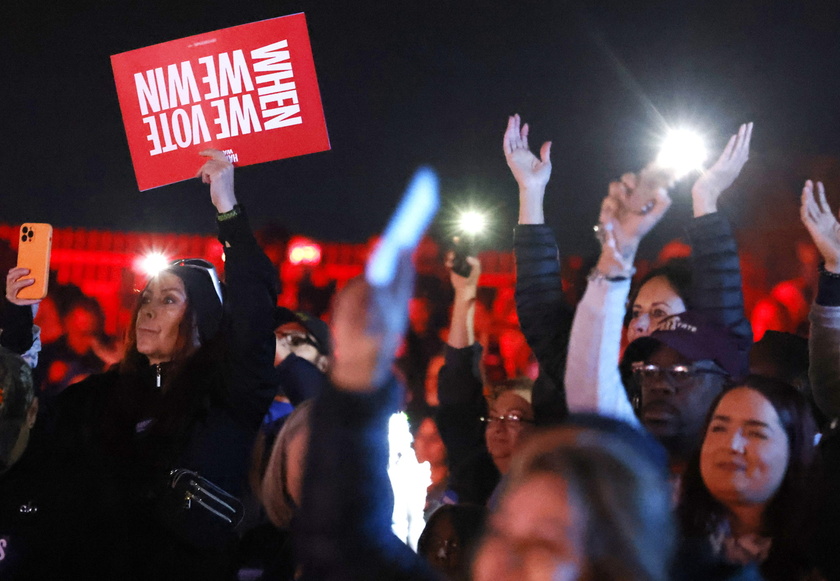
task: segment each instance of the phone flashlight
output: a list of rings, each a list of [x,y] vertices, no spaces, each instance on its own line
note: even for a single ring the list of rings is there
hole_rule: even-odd
[[[152,252],[142,257],[138,262],[139,269],[143,271],[148,277],[152,277],[157,276],[160,272],[168,267],[171,261],[164,255],[158,252]]]
[[[674,173],[677,180],[694,171],[701,171],[703,162],[707,159],[707,151],[701,135],[695,131],[684,128],[670,130],[663,140],[656,161],[657,165]]]
[[[469,277],[472,268],[466,260],[467,256],[475,256],[476,252],[476,238],[486,230],[487,226],[487,217],[485,213],[474,210],[465,210],[460,213],[457,221],[458,229],[462,235],[453,237],[453,247],[454,253],[452,269],[457,274],[464,277]]]

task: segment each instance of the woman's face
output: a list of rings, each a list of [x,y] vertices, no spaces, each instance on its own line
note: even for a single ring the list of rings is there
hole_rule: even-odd
[[[187,303],[186,291],[182,279],[175,275],[165,271],[151,280],[141,296],[141,305],[137,315],[136,326],[136,338],[137,350],[149,358],[150,363],[155,364],[171,360],[178,342],[179,327],[186,311]]]
[[[765,504],[770,501],[780,487],[789,463],[789,443],[787,434],[774,407],[763,395],[747,387],[739,387],[730,391],[723,397],[715,410],[705,435],[701,450],[700,465],[703,482],[713,497],[727,507],[737,504]]]
[[[557,475],[536,474],[506,493],[502,498],[496,512],[490,517],[485,535],[477,551],[473,566],[473,581],[496,581],[511,580],[534,581],[540,580],[554,581],[579,579],[584,568],[584,547],[585,521],[577,505],[572,501],[565,481]]]
[[[487,425],[485,432],[485,440],[487,448],[496,466],[502,474],[506,474],[510,466],[511,457],[526,436],[534,430],[533,422],[534,414],[531,404],[513,391],[509,390],[501,393],[492,403],[489,410],[489,417],[494,420]],[[508,416],[514,417],[518,416],[522,421],[510,420]],[[499,420],[500,416],[507,419]]]
[[[682,313],[686,310],[684,302],[665,276],[657,276],[647,281],[641,288],[632,306],[632,316],[627,331],[628,341],[631,342],[638,338],[650,335],[662,319],[672,315]]]

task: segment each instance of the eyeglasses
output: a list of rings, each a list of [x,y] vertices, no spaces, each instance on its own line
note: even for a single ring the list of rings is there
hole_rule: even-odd
[[[495,422],[499,422],[503,426],[520,426],[524,423],[535,424],[534,420],[524,418],[520,412],[510,412],[500,416],[488,416],[479,418],[481,422],[487,425],[488,427]]]
[[[219,299],[220,303],[224,304],[221,282],[213,264],[206,260],[195,258],[189,258],[185,259],[179,259],[170,263],[169,267],[186,267],[200,269],[204,271],[209,275],[215,291]]]
[[[642,384],[665,380],[671,385],[676,388],[681,388],[690,386],[691,380],[699,374],[711,374],[721,376],[727,376],[725,372],[717,368],[711,367],[706,367],[701,364],[696,363],[688,364],[679,364],[663,367],[653,364],[642,362],[636,362],[632,364],[632,372],[635,380],[640,384]]]
[[[279,333],[275,335],[280,339],[285,339],[292,348],[298,348],[304,345],[310,345],[318,349],[320,349],[316,341],[309,337],[310,336],[294,333]]]

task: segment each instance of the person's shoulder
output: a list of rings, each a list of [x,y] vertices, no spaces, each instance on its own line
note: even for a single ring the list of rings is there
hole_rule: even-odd
[[[67,410],[76,409],[80,410],[91,408],[94,402],[102,402],[110,391],[116,387],[119,373],[116,365],[102,373],[93,374],[80,381],[70,385],[55,397],[55,406],[59,409]]]

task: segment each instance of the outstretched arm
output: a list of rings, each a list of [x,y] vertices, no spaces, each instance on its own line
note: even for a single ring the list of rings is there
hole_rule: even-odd
[[[740,125],[739,132],[732,136],[717,161],[701,175],[692,188],[692,198],[695,217],[686,229],[692,249],[692,284],[689,302],[693,311],[703,313],[709,320],[730,328],[742,341],[746,358],[746,351],[752,343],[752,331],[745,313],[740,266],[736,243],[729,222],[717,209],[720,195],[730,187],[738,176],[748,159],[753,123]]]
[[[832,213],[827,201],[823,184],[819,181],[815,184],[809,180],[803,188],[801,200],[801,219],[823,257],[824,265],[820,274],[818,293],[810,314],[811,328],[809,339],[810,363],[809,375],[814,399],[821,411],[829,417],[840,417],[840,224]]]
[[[294,523],[296,547],[305,579],[430,579],[435,578],[423,561],[391,532],[393,498],[387,473],[388,455],[387,433],[389,416],[396,410],[398,390],[389,372],[397,345],[407,321],[407,304],[411,292],[413,272],[409,255],[403,254],[393,283],[386,287],[373,287],[360,278],[352,280],[336,298],[333,322],[335,354],[331,375],[333,385],[315,399],[311,416],[309,448],[307,452],[301,509]]]
[[[481,266],[475,257],[466,257],[471,269],[469,277],[460,276],[452,268],[451,256],[447,261],[455,294],[449,333],[445,350],[445,363],[438,373],[438,395],[440,404],[434,418],[447,451],[447,459],[450,472],[449,490],[457,496],[458,502],[485,504],[498,481],[499,475],[486,448],[484,436],[484,427],[479,418],[487,414],[487,403],[483,394],[483,386],[479,370],[481,347],[474,339],[473,326],[474,307]]]
[[[516,280],[515,299],[521,328],[529,345],[540,364],[540,372],[547,380],[540,383],[551,385],[550,389],[534,394],[534,409],[539,418],[543,409],[550,410],[549,415],[566,413],[562,386],[569,332],[573,310],[566,302],[561,286],[559,254],[553,233],[544,223],[543,204],[545,189],[551,173],[550,151],[551,143],[547,142],[542,145],[539,158],[531,152],[528,143],[529,126],[522,123],[518,114],[510,118],[502,141],[506,160],[519,189],[519,224],[514,231],[514,247],[516,262]]]
[[[623,317],[633,271],[632,265],[636,250],[643,236],[663,217],[671,202],[667,190],[671,176],[653,167],[648,167],[638,175],[625,174],[620,181],[610,183],[609,194],[603,202],[599,219],[599,237],[602,243],[602,251],[595,269],[590,275],[586,291],[577,309],[572,327],[565,378],[569,412],[597,413],[621,419],[632,424],[638,423],[621,381],[618,367]]]
[[[527,123],[522,126],[520,116],[516,114],[509,118],[503,141],[503,148],[508,165],[519,187],[520,208],[519,213],[519,224],[544,224],[543,203],[545,189],[551,173],[550,150],[552,142],[547,142],[542,145],[539,159],[531,152],[528,143],[529,127]]]
[[[276,275],[273,267],[255,240],[244,210],[238,203],[234,190],[234,168],[220,150],[205,150],[200,154],[207,158],[196,176],[209,185],[211,200],[216,209],[220,240],[225,250],[225,275],[226,289],[224,326],[221,331],[229,348],[230,361],[227,380],[230,409],[238,420],[250,428],[256,428],[272,399],[275,391],[273,366],[274,354],[273,312],[276,301],[275,283]]]

